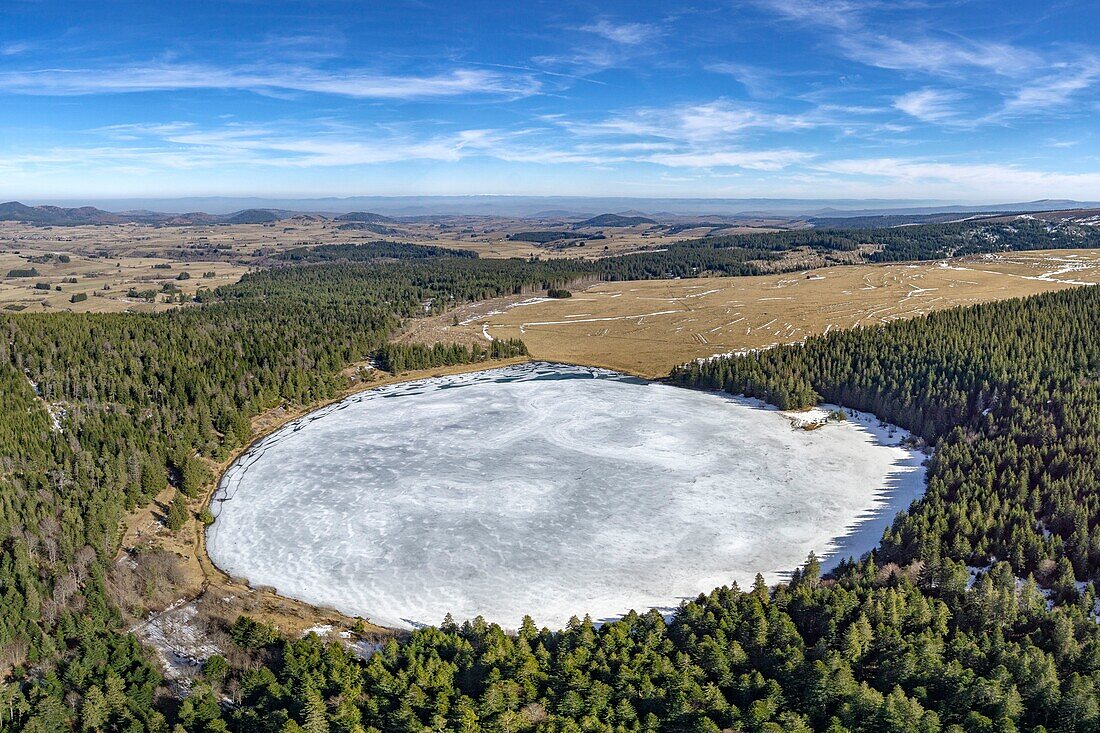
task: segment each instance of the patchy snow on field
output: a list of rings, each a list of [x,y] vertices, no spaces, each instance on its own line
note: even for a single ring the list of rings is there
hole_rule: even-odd
[[[606,371],[561,365],[530,364],[389,386],[357,395],[295,421],[257,444],[225,473],[212,507],[217,518],[208,533],[208,553],[223,570],[291,596],[400,628],[440,622],[448,611],[458,620],[480,615],[514,629],[526,613],[538,623],[560,628],[573,615],[609,620],[633,609],[674,608],[681,600],[733,581],[748,585],[758,570],[774,582],[802,563],[810,549],[833,558],[860,554],[875,546],[885,526],[923,490],[922,455],[898,445],[908,434],[857,413],[816,430],[792,429],[791,417],[754,401],[642,381]]]

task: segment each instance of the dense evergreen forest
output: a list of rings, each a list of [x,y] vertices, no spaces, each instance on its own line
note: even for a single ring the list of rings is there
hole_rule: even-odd
[[[434,257],[466,257],[475,259],[479,256],[475,251],[418,244],[381,241],[356,244],[328,244],[310,247],[296,247],[280,253],[277,259],[304,262],[363,261],[386,259],[418,259]]]
[[[522,342],[496,341],[487,348],[399,347],[386,343],[403,318],[443,308],[444,303],[511,293],[524,287],[540,287],[541,269],[517,264],[469,278],[440,275],[448,268],[439,263],[422,267],[334,265],[260,272],[219,291],[204,306],[151,315],[109,314],[51,314],[0,318],[0,585],[0,668],[9,679],[0,690],[12,702],[0,716],[0,730],[61,730],[80,723],[79,707],[66,703],[120,683],[125,689],[127,726],[156,731],[163,716],[151,707],[159,679],[131,637],[118,635],[119,612],[109,600],[110,564],[119,543],[118,527],[125,512],[146,504],[171,483],[186,495],[196,495],[210,479],[201,457],[221,458],[250,438],[250,416],[279,403],[307,404],[334,395],[343,384],[337,373],[346,365],[375,356],[395,369],[435,366],[525,354]]]
[[[596,627],[586,618],[558,632],[537,629],[526,619],[514,635],[477,620],[416,631],[406,643],[393,642],[363,664],[314,637],[284,642],[271,633],[237,636],[249,662],[210,673],[181,719],[189,731],[223,724],[240,731],[332,730],[349,731],[864,731],[1100,731],[1100,627],[1096,622],[1096,578],[1100,576],[1096,482],[1100,472],[1100,338],[1091,325],[1100,314],[1100,289],[1082,289],[937,314],[877,328],[836,333],[795,346],[686,366],[671,376],[681,384],[754,394],[793,406],[823,397],[872,411],[909,427],[936,445],[926,497],[897,519],[872,559],[845,563],[826,580],[813,556],[783,586],[718,589],[686,604],[668,622],[654,611]],[[215,702],[220,693],[233,701],[224,711]],[[982,568],[972,582],[967,564]]]
[[[545,280],[576,278],[611,280],[682,277],[693,277],[701,274],[746,275],[761,274],[771,270],[767,263],[781,259],[783,252],[803,245],[799,243],[774,242],[765,247],[753,242],[740,243],[721,240],[704,239],[675,243],[664,250],[644,252],[595,260],[564,259],[540,260],[540,264],[519,259],[486,259],[475,264],[456,262],[456,259],[478,260],[477,252],[424,245],[386,242],[328,245],[287,250],[275,259],[291,262],[322,262],[363,263],[389,260],[418,261],[445,277],[465,279],[472,277],[515,277],[517,273],[524,273],[520,279],[526,283],[527,273],[536,273]]]
[[[860,253],[856,259],[879,262],[935,259],[983,253],[1043,249],[1100,247],[1100,228],[1067,222],[1017,218],[1009,223],[977,221],[870,227],[841,226],[773,232],[713,236],[674,243],[662,250],[591,260],[551,260],[544,263],[546,279],[571,273],[575,276],[611,280],[688,277],[705,274],[726,275],[754,275],[801,266],[796,261],[784,262],[784,254],[807,249],[823,254]],[[294,248],[279,255],[276,259],[294,262],[362,262],[384,260],[427,260],[435,258],[478,258],[474,251],[423,245],[379,241],[361,244],[339,244]],[[534,237],[548,232],[533,232],[530,241],[548,241]],[[509,262],[512,268],[519,260],[490,262]]]
[[[823,581],[814,560],[780,588],[719,589],[686,605],[669,622],[650,612],[597,628],[583,620],[557,633],[523,625],[516,636],[477,621],[419,631],[363,663],[313,637],[290,642],[244,618],[234,625],[232,654],[211,661],[191,696],[182,701],[164,695],[159,676],[133,637],[121,632],[121,613],[111,596],[111,571],[122,516],[171,485],[192,495],[209,482],[202,458],[222,458],[250,437],[249,417],[282,402],[305,404],[337,393],[341,368],[370,357],[398,370],[519,354],[523,344],[503,341],[483,349],[388,345],[402,320],[473,300],[594,280],[749,272],[784,248],[752,235],[733,248],[705,240],[671,246],[668,251],[586,262],[425,258],[289,267],[257,272],[204,298],[204,305],[156,314],[57,314],[0,316],[0,671],[0,731],[502,731],[892,731],[1099,731],[1100,637],[1094,615],[1095,582],[1100,576],[1100,334],[1100,289],[1083,289],[937,314],[922,319],[810,339],[805,345],[688,366],[672,374],[682,384],[755,394],[783,405],[808,404],[820,396],[904,425],[936,446],[927,495],[889,529],[875,558],[845,566]],[[966,564],[989,568],[969,591]],[[912,244],[922,256],[935,256],[935,245]]]
[[[1073,602],[1080,595],[1074,581],[1100,581],[1100,433],[1100,382],[1100,334],[1092,325],[1100,307],[1100,289],[1086,288],[1035,299],[1017,300],[946,311],[879,329],[855,329],[734,359],[717,359],[679,367],[671,376],[674,382],[759,397],[783,407],[809,406],[820,399],[871,412],[940,446],[928,477],[926,498],[886,534],[879,556],[897,563],[946,557],[982,566],[994,558],[1008,562],[1017,577],[1037,576],[1060,602]]]
[[[713,236],[673,243],[662,249],[596,259],[562,259],[542,260],[537,275],[546,282],[570,280],[622,280],[691,277],[703,275],[743,276],[802,268],[802,261],[787,258],[791,253],[808,250],[841,261],[887,262],[936,259],[982,253],[1043,249],[1100,247],[1100,229],[1070,222],[1017,219],[1008,224],[974,221],[896,226],[847,226]],[[291,248],[266,260],[275,263],[373,263],[397,261],[446,264],[439,270],[465,278],[487,273],[530,271],[531,261],[492,259],[458,270],[455,259],[479,259],[476,251],[401,242],[378,241]],[[545,243],[550,240],[536,236],[562,233],[532,232],[510,237]]]
[[[836,227],[763,233],[714,236],[692,242],[697,246],[733,247],[762,252],[780,252],[801,247],[824,251],[850,251],[865,249],[868,261],[879,262],[937,259],[947,257],[996,252],[1068,248],[1094,248],[1100,246],[1100,228],[1063,221],[1046,221],[1034,219],[1015,219],[1009,223],[971,221],[903,226],[861,228]]]

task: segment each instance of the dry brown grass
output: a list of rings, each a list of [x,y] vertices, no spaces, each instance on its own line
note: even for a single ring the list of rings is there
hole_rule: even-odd
[[[383,224],[386,233],[341,228],[341,222],[305,215],[269,224],[216,225],[161,227],[134,224],[42,227],[13,222],[0,222],[0,312],[88,311],[105,312],[162,310],[179,306],[164,303],[159,295],[154,303],[126,297],[127,290],[158,290],[167,282],[192,296],[199,287],[215,287],[237,281],[251,266],[267,266],[276,254],[296,247],[386,240],[473,250],[487,258],[596,258],[665,247],[671,243],[707,234],[711,228],[684,230],[670,236],[665,228],[646,225],[616,228],[607,227],[572,231],[562,221],[463,216]],[[558,230],[580,237],[602,233],[607,239],[587,241],[583,246],[542,245],[509,239],[519,231]],[[725,230],[722,234],[773,231],[785,222],[763,219]],[[38,278],[7,278],[8,270],[34,267],[42,274]],[[74,304],[69,299],[75,293],[87,293],[88,300]],[[37,281],[62,289],[35,290]],[[192,276],[188,281],[174,280],[184,270]],[[59,263],[57,254],[70,256],[70,263]],[[156,264],[169,264],[172,269],[156,269]],[[204,280],[203,273],[213,271],[216,276]],[[77,283],[63,283],[64,278],[77,278]],[[821,264],[809,258],[806,267]],[[30,261],[50,257],[47,263]]]
[[[212,288],[235,282],[252,267],[269,265],[277,254],[295,247],[385,240],[475,250],[483,257],[597,258],[662,248],[672,243],[707,234],[712,229],[704,227],[668,234],[665,228],[646,225],[569,230],[562,221],[477,217],[447,217],[443,220],[384,224],[392,232],[382,235],[370,231],[340,229],[340,223],[306,215],[270,224],[215,225],[172,227],[129,225],[46,227],[0,221],[0,312],[146,312],[179,307],[158,293],[167,284],[191,296],[201,288]],[[559,229],[578,236],[602,233],[607,239],[589,241],[583,246],[542,245],[509,239],[519,231]],[[783,266],[817,267],[827,264],[820,254],[807,249],[791,251],[784,257]],[[785,222],[763,219],[723,230],[723,234],[775,231]],[[41,275],[34,277],[6,277],[10,270],[34,267]],[[127,296],[131,288],[139,292],[159,291],[153,302]],[[831,253],[832,263],[856,254]],[[86,301],[71,303],[72,295],[87,294]],[[50,290],[35,289],[37,282],[50,285]],[[189,280],[176,280],[182,271],[191,275]],[[69,257],[70,262],[60,262],[59,255]]]
[[[833,329],[872,325],[942,309],[1072,287],[1074,282],[1100,282],[1100,251],[1080,250],[981,256],[939,263],[846,266],[769,276],[602,283],[566,299],[531,302],[531,298],[504,298],[467,307],[411,325],[408,337],[428,341],[484,341],[486,334],[495,338],[519,337],[525,341],[533,357],[606,367],[648,377],[664,376],[673,366],[692,359],[792,342]]]
[[[128,297],[130,288],[140,291],[160,291],[166,283],[193,297],[199,288],[211,289],[237,281],[249,268],[223,262],[175,262],[162,258],[124,256],[104,258],[72,253],[68,263],[61,262],[55,254],[58,250],[20,247],[18,255],[12,250],[0,251],[0,312],[146,312],[176,307],[163,302],[163,296],[158,294],[154,302]],[[40,275],[28,277],[7,277],[10,270],[36,269]],[[70,303],[71,296],[77,293],[87,294],[87,300],[77,303]],[[35,289],[37,282],[50,284],[50,290]],[[175,279],[184,271],[191,276],[186,280]],[[47,262],[34,261],[49,257]],[[77,282],[64,282],[73,278]],[[203,276],[212,272],[212,277]]]
[[[381,224],[388,231],[382,234],[360,229],[341,229],[342,222],[307,216],[302,216],[269,224],[204,225],[165,227],[132,224],[42,227],[13,222],[0,222],[0,250],[78,253],[83,255],[104,254],[114,257],[164,257],[177,260],[245,262],[294,247],[387,240],[475,250],[485,257],[596,257],[638,249],[648,249],[708,234],[712,227],[682,230],[670,236],[664,228],[645,224],[629,227],[597,227],[573,231],[561,220],[466,216],[433,217],[432,221],[407,221]],[[562,230],[564,236],[582,238],[602,233],[607,239],[589,241],[585,246],[559,248],[509,239],[518,232]],[[721,234],[775,231],[791,224],[788,220],[758,220],[722,230]]]

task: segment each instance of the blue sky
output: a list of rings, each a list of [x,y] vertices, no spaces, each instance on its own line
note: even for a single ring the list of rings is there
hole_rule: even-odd
[[[5,0],[0,5],[0,198],[212,195],[495,194],[743,197],[747,196],[921,198],[984,202],[1044,198],[1100,199],[1100,4],[1094,0],[1051,2],[831,0],[667,3],[641,2],[286,2],[255,0],[152,2]]]

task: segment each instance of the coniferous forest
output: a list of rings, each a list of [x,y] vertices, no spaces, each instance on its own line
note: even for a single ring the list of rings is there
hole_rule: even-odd
[[[183,700],[168,693],[150,656],[126,630],[109,590],[122,517],[171,485],[195,496],[210,482],[202,458],[223,458],[250,440],[250,417],[281,403],[309,404],[341,390],[340,369],[368,358],[397,371],[523,354],[522,342],[496,342],[486,348],[390,344],[402,321],[469,301],[602,279],[681,276],[746,267],[771,245],[746,240],[734,248],[688,242],[664,252],[593,261],[480,260],[393,249],[379,261],[294,266],[257,272],[203,297],[203,304],[158,314],[13,315],[0,317],[0,665],[0,731],[315,732],[394,731],[1100,731],[1100,635],[1095,614],[1100,548],[1100,289],[1087,288],[937,313],[921,319],[819,336],[799,345],[687,365],[670,375],[676,384],[753,395],[788,408],[824,400],[867,411],[909,429],[933,447],[926,496],[897,518],[872,557],[847,562],[824,579],[813,556],[782,586],[710,589],[666,620],[654,611],[597,627],[585,618],[561,630],[542,630],[525,621],[514,634],[476,619],[416,631],[362,661],[314,636],[292,641],[244,616],[229,631],[235,649],[206,663],[203,677]],[[892,251],[899,257],[937,257],[955,242],[912,226]]]

